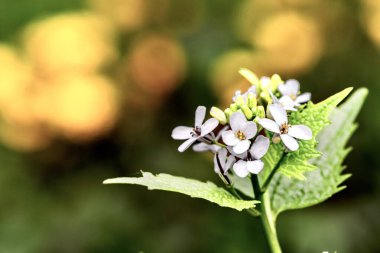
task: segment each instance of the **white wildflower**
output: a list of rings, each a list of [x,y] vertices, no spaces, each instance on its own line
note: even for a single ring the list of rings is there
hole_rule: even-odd
[[[240,112],[236,112],[231,115],[230,119],[230,123],[231,129],[223,132],[222,137],[223,141],[226,145],[231,146],[233,151],[237,154],[241,154],[248,150],[251,143],[250,139],[251,139],[255,136],[257,131],[257,127],[255,123],[251,121],[247,121],[247,120],[244,114]]]
[[[284,107],[290,107],[290,108],[299,106],[303,103],[308,102],[311,98],[311,93],[305,93],[298,95],[300,90],[300,85],[298,81],[294,79],[290,79],[285,82],[285,84],[279,84],[278,89],[282,95],[281,99],[280,97],[280,102],[283,106]]]
[[[211,133],[218,125],[219,123],[217,119],[213,118],[208,119],[207,121],[203,123],[204,119],[205,119],[206,109],[204,106],[200,106],[196,109],[195,118],[195,124],[194,128],[185,126],[179,126],[175,128],[172,132],[172,138],[178,140],[187,140],[179,146],[178,151],[183,152],[191,145],[196,141],[200,139],[204,139],[207,140],[207,135]]]
[[[310,128],[304,125],[289,125],[287,115],[285,109],[278,104],[269,104],[269,110],[274,120],[263,118],[258,121],[259,124],[266,129],[279,135],[282,141],[289,150],[294,151],[298,149],[299,145],[296,139],[306,140],[310,140],[312,137],[312,132]]]
[[[233,169],[236,175],[243,178],[249,175],[249,173],[257,174],[264,168],[264,164],[260,159],[265,155],[268,150],[270,143],[269,139],[265,136],[259,135],[254,142],[249,150],[249,151],[246,156],[248,156],[244,159],[238,161],[233,165]]]

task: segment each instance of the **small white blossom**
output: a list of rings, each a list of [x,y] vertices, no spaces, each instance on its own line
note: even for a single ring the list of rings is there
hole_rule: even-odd
[[[295,103],[290,97],[286,96],[284,96],[279,99],[268,89],[268,91],[272,99],[273,103],[274,104],[278,104],[282,107],[287,111],[297,111],[296,107],[295,109],[296,104]]]
[[[285,84],[279,84],[278,89],[282,95],[282,96],[279,101],[284,106],[282,107],[293,108],[299,106],[303,103],[308,102],[311,98],[311,93],[305,93],[298,95],[300,89],[300,85],[298,81],[294,79],[290,79],[285,82]]]
[[[204,138],[209,134],[217,127],[219,123],[217,119],[213,118],[208,119],[207,121],[203,123],[204,119],[205,119],[206,109],[204,106],[198,106],[196,110],[195,117],[195,125],[193,129],[192,127],[180,126],[176,127],[172,132],[172,138],[178,140],[187,140],[179,146],[178,151],[182,152],[184,151],[197,140]]]
[[[250,139],[251,139],[255,136],[257,131],[257,127],[255,123],[251,121],[247,121],[247,120],[243,113],[239,112],[234,112],[230,118],[230,122],[231,130],[228,130],[222,133],[222,137],[223,141],[226,145],[231,146],[233,151],[237,154],[242,154],[248,150],[251,143]]]
[[[233,165],[233,169],[236,175],[243,178],[249,175],[249,173],[257,174],[264,168],[264,164],[260,159],[265,155],[268,150],[270,143],[269,139],[265,136],[259,135],[254,142],[246,155],[246,159],[244,159],[240,160]]]
[[[310,128],[304,125],[289,125],[287,115],[285,109],[278,104],[269,104],[269,110],[274,120],[264,118],[258,121],[259,124],[266,129],[279,135],[282,141],[289,150],[294,151],[298,149],[299,145],[296,139],[306,140],[310,140],[312,137],[312,132]]]

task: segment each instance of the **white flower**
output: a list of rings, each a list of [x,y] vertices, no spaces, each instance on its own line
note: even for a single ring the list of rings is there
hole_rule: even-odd
[[[257,131],[257,127],[255,123],[251,121],[247,121],[247,120],[243,113],[239,112],[234,112],[230,118],[230,122],[231,130],[226,131],[222,133],[222,137],[223,141],[226,145],[231,146],[233,151],[237,154],[241,154],[248,150],[251,143],[250,140],[255,136]]]
[[[310,100],[311,98],[311,93],[304,93],[300,95],[298,95],[300,89],[300,85],[298,81],[294,79],[290,79],[285,82],[285,84],[279,84],[278,89],[282,95],[282,96],[279,101],[283,106],[284,107],[292,108],[296,106],[300,106],[301,104],[306,102]]]
[[[269,110],[275,121],[265,118],[258,121],[259,124],[266,129],[279,135],[282,141],[289,150],[294,151],[299,148],[299,144],[295,138],[303,140],[310,140],[312,137],[312,132],[310,128],[304,125],[289,125],[287,115],[285,109],[278,104],[269,104]]]
[[[207,121],[203,123],[205,116],[206,112],[206,108],[203,106],[198,106],[196,110],[195,117],[195,126],[193,129],[192,127],[180,126],[176,127],[172,132],[172,138],[178,140],[187,140],[179,146],[178,151],[182,152],[186,150],[189,146],[199,139],[205,139],[207,135],[213,131],[217,127],[219,123],[217,119],[213,118],[208,119]]]
[[[270,143],[269,139],[265,136],[259,135],[254,142],[248,152],[246,159],[240,160],[233,165],[233,169],[236,175],[243,178],[247,176],[250,173],[257,174],[263,169],[264,165],[264,164],[260,159],[265,155],[268,150]]]

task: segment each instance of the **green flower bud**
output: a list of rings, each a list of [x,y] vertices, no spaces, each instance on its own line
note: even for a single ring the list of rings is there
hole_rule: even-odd
[[[257,100],[254,94],[253,93],[249,93],[248,96],[247,103],[249,108],[251,108],[251,109],[256,107],[257,105]]]
[[[228,121],[233,112],[230,108],[228,108],[224,110],[225,115],[227,116],[227,119]]]
[[[245,78],[253,85],[257,85],[259,82],[259,80],[257,76],[251,71],[245,68],[241,68],[239,71],[240,74]]]
[[[241,109],[243,113],[249,121],[250,120],[251,120],[253,116],[253,114],[251,110],[247,105],[243,105],[242,107],[241,105]]]
[[[223,125],[225,125],[227,123],[227,119],[225,113],[220,109],[216,107],[212,107],[210,111],[210,115],[216,119]]]
[[[277,89],[280,84],[284,83],[284,82],[278,74],[274,74],[273,76],[272,74],[270,88],[273,92]]]
[[[256,110],[256,117],[263,118],[265,118],[266,114],[265,115],[265,110],[263,106],[258,106]]]
[[[277,144],[281,142],[281,139],[279,135],[277,134],[275,134],[274,136],[273,134],[272,141],[274,144]]]
[[[264,100],[269,103],[269,102],[273,101],[272,100],[268,91],[267,90],[263,90],[260,94],[260,97]]]
[[[238,107],[236,103],[234,103],[230,105],[230,108],[232,112],[236,112],[238,109]]]
[[[240,107],[245,104],[244,99],[241,95],[239,95],[236,97],[235,104],[239,107]]]

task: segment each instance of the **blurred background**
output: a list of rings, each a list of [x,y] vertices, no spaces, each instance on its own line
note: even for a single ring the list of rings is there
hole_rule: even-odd
[[[325,203],[313,208],[289,212],[280,216],[278,225],[279,235],[285,252],[380,252],[379,236],[380,232],[380,158],[378,154],[380,113],[378,99],[380,92],[380,0],[339,0],[335,1],[301,0],[195,0],[191,1],[171,0],[68,0],[64,1],[46,0],[0,0],[0,252],[170,252],[268,252],[259,222],[248,215],[173,193],[149,192],[143,187],[118,185],[104,186],[101,181],[110,177],[139,175],[140,170],[169,173],[223,184],[214,172],[210,156],[188,151],[182,154],[177,152],[178,143],[170,139],[171,130],[178,125],[192,124],[196,105],[224,105],[229,103],[235,89],[249,87],[236,72],[241,67],[248,67],[259,75],[280,74],[284,79],[295,78],[300,80],[304,91],[312,91],[315,103],[349,86],[370,88],[370,95],[358,120],[360,127],[350,142],[355,148],[346,160],[347,172],[354,174],[347,182],[348,188]]]

